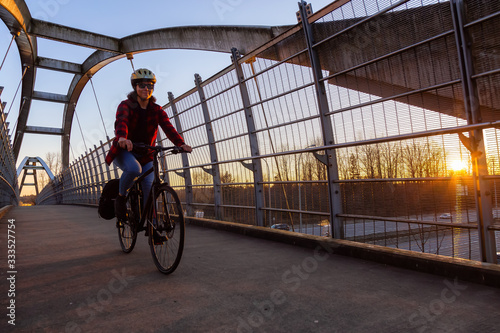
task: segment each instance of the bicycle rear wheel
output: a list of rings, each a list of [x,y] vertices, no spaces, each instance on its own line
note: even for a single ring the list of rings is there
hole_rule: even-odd
[[[127,218],[125,221],[121,221],[120,226],[116,229],[118,229],[118,234],[121,247],[123,252],[130,253],[133,249],[135,245],[137,237],[137,229],[136,227],[140,217],[139,216],[137,211],[138,209],[138,193],[135,191],[131,191],[127,196],[126,207],[127,205]]]
[[[185,226],[184,218],[181,203],[176,193],[170,186],[163,184],[158,188],[152,209],[150,210],[148,223],[149,233],[149,243],[153,260],[159,271],[165,274],[170,274],[176,269],[180,262],[184,246]]]

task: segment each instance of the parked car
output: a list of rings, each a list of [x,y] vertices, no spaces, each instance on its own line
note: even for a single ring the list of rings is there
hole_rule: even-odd
[[[284,223],[279,223],[281,224],[274,224],[270,227],[273,229],[276,229],[289,231],[290,230],[289,225]]]
[[[451,219],[452,217],[453,216],[449,213],[444,213],[440,215],[439,218],[442,219]]]

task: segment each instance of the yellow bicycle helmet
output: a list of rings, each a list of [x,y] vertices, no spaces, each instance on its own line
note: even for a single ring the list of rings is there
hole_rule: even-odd
[[[154,84],[156,83],[156,79],[155,74],[150,70],[145,68],[141,68],[134,71],[131,76],[131,83],[134,88],[137,83],[146,81],[151,82]]]

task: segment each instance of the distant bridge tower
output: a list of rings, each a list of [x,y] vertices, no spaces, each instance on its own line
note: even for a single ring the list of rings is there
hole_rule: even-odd
[[[38,185],[36,174],[36,170],[44,170],[52,181],[54,177],[50,169],[44,161],[39,157],[25,157],[19,166],[17,170],[17,177],[19,177],[24,170],[23,178],[20,184],[19,193],[21,193],[23,186],[35,186],[36,194],[37,195],[39,194]],[[25,183],[26,176],[33,176],[34,182],[32,183]],[[40,165],[36,165],[39,163]]]

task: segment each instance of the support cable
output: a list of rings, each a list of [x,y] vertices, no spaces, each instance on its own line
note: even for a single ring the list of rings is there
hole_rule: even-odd
[[[19,118],[19,116],[16,120],[16,121],[13,127],[12,128],[12,133],[15,133]],[[20,110],[22,110],[27,99],[28,98],[23,98],[20,108]],[[6,120],[8,114],[6,114]]]
[[[29,66],[25,65],[24,64],[24,68],[23,73],[17,88],[12,100],[12,102],[10,104],[8,113],[6,114],[6,118],[10,115],[10,111],[11,109],[20,87]]]
[[[14,103],[16,97],[22,82],[29,66],[28,67],[25,63],[23,73],[15,93],[13,97],[12,101],[10,104],[8,112],[5,115],[5,122],[7,122],[7,119],[11,112],[10,112]],[[26,97],[25,99],[24,97],[20,107],[20,111],[21,113],[22,108],[23,108],[26,101]],[[13,128],[15,130],[18,123],[19,117],[20,117],[20,112],[17,119]],[[16,131],[12,132],[15,133],[15,132]]]
[[[74,114],[76,117],[76,119],[81,133],[82,137],[85,147],[85,151],[87,151],[88,150],[85,139],[83,133],[79,120],[76,110],[76,108]]]
[[[73,157],[73,161],[74,160],[76,159],[75,156],[71,143],[69,143],[70,150]]]
[[[75,160],[75,156],[71,142],[70,137],[70,135],[68,134],[65,135],[68,137],[68,143],[69,151],[71,154],[73,158],[73,160]],[[76,106],[75,107],[76,109]]]
[[[20,32],[12,32],[12,38],[7,49],[6,53],[0,66],[0,72],[2,68],[6,59],[12,44],[14,40],[18,35],[19,37]]]
[[[100,116],[107,140],[109,140],[109,137],[107,133],[105,124],[103,118],[101,110],[96,93],[93,83],[91,74],[88,74],[89,79],[94,95],[98,109]]]

